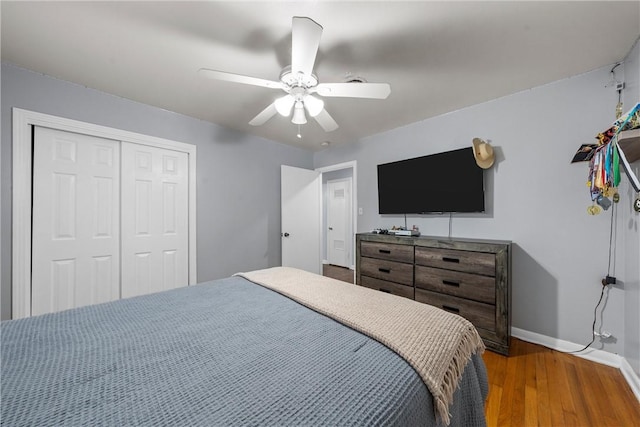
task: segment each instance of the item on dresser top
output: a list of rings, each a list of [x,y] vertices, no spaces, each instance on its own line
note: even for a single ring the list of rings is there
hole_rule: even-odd
[[[389,234],[389,230],[387,229],[374,229],[372,232],[372,233],[377,234]]]
[[[416,230],[407,230],[401,229],[403,230],[389,230],[389,234],[391,234],[399,236],[420,236],[420,232]]]

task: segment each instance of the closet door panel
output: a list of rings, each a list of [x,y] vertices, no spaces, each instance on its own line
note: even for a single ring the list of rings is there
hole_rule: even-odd
[[[122,296],[127,297],[165,290],[188,285],[188,154],[149,146],[122,142]]]
[[[32,315],[54,312],[76,307],[119,299],[119,246],[119,189],[120,183],[119,142],[107,139],[46,128],[34,127],[32,255]]]

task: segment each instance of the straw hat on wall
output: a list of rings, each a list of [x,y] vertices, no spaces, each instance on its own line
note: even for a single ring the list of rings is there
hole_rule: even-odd
[[[478,166],[484,169],[488,169],[493,165],[494,161],[494,154],[492,146],[488,143],[479,138],[473,138],[474,155]]]

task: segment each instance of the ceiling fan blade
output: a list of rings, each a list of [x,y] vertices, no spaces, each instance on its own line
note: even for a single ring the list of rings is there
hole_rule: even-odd
[[[277,113],[277,111],[275,107],[275,103],[272,103],[250,121],[249,124],[253,126],[259,126],[265,123]]]
[[[339,127],[337,123],[327,111],[324,109],[318,114],[314,118],[323,129],[326,132],[330,132],[335,130]]]
[[[304,17],[293,17],[292,28],[292,51],[291,70],[293,74],[302,73],[307,76],[312,74],[323,28],[310,18]]]
[[[219,80],[258,86],[276,89],[282,89],[282,83],[278,81],[273,81],[242,75],[220,71],[202,68],[197,71],[201,75],[208,78]]]
[[[316,86],[315,90],[319,95],[327,97],[347,97],[360,98],[385,99],[389,96],[391,89],[389,84],[385,83],[321,83]]]

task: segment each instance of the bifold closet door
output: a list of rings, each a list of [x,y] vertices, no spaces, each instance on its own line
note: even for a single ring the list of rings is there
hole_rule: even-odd
[[[34,127],[32,247],[32,315],[61,311],[66,309],[115,300],[120,297],[119,214],[120,142],[111,140],[40,127]]]
[[[122,142],[121,227],[122,250],[121,255],[122,297],[129,297],[188,285],[188,154],[150,146]]]

